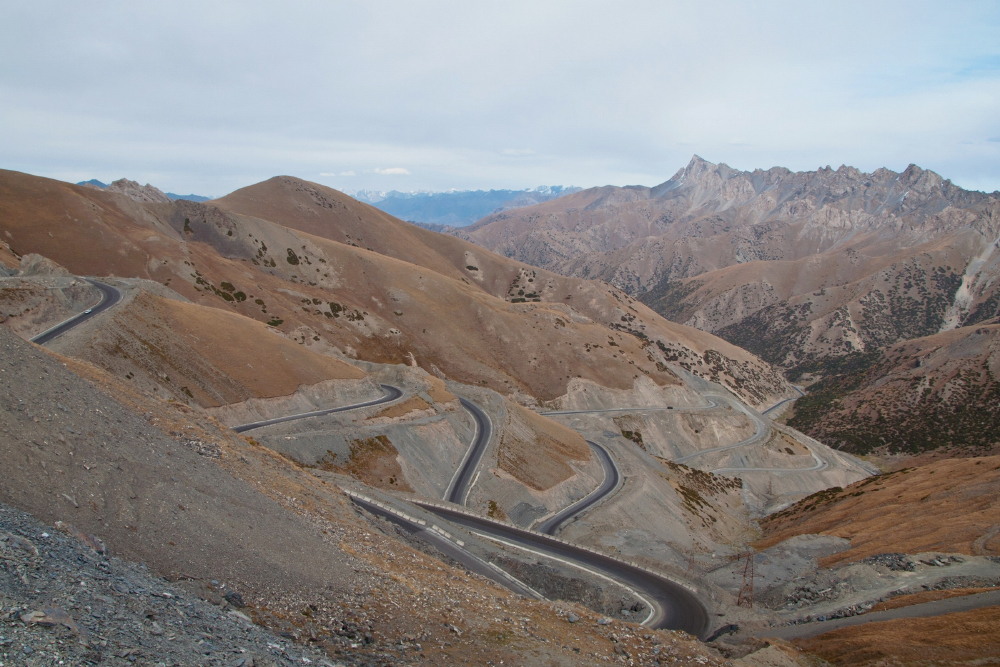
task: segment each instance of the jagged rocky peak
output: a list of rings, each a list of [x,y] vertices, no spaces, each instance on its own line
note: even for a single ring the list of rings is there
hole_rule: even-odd
[[[144,186],[135,181],[123,178],[113,182],[105,190],[119,193],[141,203],[170,203],[171,199],[162,191],[148,183]]]

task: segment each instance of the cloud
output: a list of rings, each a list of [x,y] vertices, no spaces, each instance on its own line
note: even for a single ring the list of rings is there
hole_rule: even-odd
[[[11,3],[0,24],[0,167],[60,178],[128,177],[174,192],[226,192],[278,174],[333,174],[331,165],[355,165],[353,178],[344,166],[328,179],[350,179],[351,187],[381,189],[389,175],[415,189],[526,188],[543,184],[616,185],[661,183],[695,154],[742,169],[780,165],[797,170],[844,163],[869,171],[883,165],[900,171],[913,161],[964,186],[1000,187],[1000,142],[983,140],[1000,136],[1000,70],[995,37],[1000,31],[1000,4],[993,0],[965,0],[960,11],[945,11],[933,0],[846,0],[836,3],[637,0],[627,3],[510,0],[505,3],[245,3],[235,20],[229,3],[199,0],[150,3],[109,0],[99,3]]]

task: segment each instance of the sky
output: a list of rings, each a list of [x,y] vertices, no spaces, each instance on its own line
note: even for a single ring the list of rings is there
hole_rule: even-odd
[[[287,0],[280,2],[69,2],[0,0],[0,167],[70,181],[127,177],[174,193],[218,196],[278,174],[289,174],[344,190],[522,189],[541,185],[654,185],[668,179],[694,155],[744,170],[780,166],[800,171],[845,164],[869,171],[885,166],[898,172],[913,162],[970,189],[1000,190],[1000,1],[724,2],[627,2],[471,2]]]

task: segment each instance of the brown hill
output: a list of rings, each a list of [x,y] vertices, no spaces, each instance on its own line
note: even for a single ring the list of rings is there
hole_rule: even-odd
[[[589,379],[607,387],[628,388],[643,373],[661,385],[681,382],[668,366],[672,362],[726,382],[757,406],[787,392],[787,385],[768,365],[713,336],[669,322],[609,286],[532,269],[455,238],[434,234],[397,220],[324,187],[283,176],[207,204],[180,201],[167,204],[139,204],[120,195],[10,172],[0,172],[0,228],[15,253],[39,252],[77,273],[156,279],[196,303],[216,307],[270,323],[300,343],[371,361],[415,364],[463,382],[549,399],[563,394],[571,377]]]
[[[809,534],[827,534],[850,539],[851,548],[820,561],[822,567],[859,560],[872,555],[889,552],[918,553],[933,551],[1000,556],[1000,533],[997,529],[997,519],[1000,508],[1000,456],[963,459],[946,459],[916,468],[905,468],[858,482],[843,489],[836,488],[814,494],[763,521],[764,539],[756,545],[765,549],[796,535]]]
[[[615,640],[593,631],[599,616],[574,604],[538,602],[516,595],[403,543],[390,525],[363,517],[336,488],[338,478],[305,470],[268,450],[239,437],[186,406],[155,400],[87,363],[51,355],[0,327],[0,466],[5,472],[0,502],[28,511],[49,525],[61,521],[102,540],[112,556],[145,564],[153,575],[165,577],[192,594],[214,601],[220,615],[234,616],[222,595],[236,591],[247,605],[239,611],[282,637],[289,655],[305,642],[334,661],[344,657],[358,665],[383,664],[387,653],[406,646],[408,662],[423,664],[500,660],[529,665],[602,664],[627,639],[628,651],[652,651],[653,642],[673,641],[695,665],[707,663],[706,651],[694,638],[642,629],[642,636],[617,624]],[[90,614],[70,598],[55,599],[83,626]],[[114,587],[124,595],[143,596],[128,577],[114,577]],[[175,624],[195,625],[193,618],[158,618],[168,635]],[[20,594],[15,599],[33,598],[15,575],[10,583]],[[564,608],[572,608],[584,622],[567,624]],[[29,536],[42,552],[47,536],[43,533]],[[512,615],[532,630],[518,630],[504,615]],[[104,649],[95,637],[91,659]],[[80,556],[101,563],[96,554]],[[201,649],[215,651],[207,641]]]
[[[600,277],[633,294],[663,316],[715,334],[787,370],[790,378],[837,375],[838,369],[867,367],[889,346],[943,331],[1000,321],[1000,195],[965,191],[934,173],[912,165],[900,174],[882,168],[869,175],[848,167],[796,173],[782,169],[742,172],[696,158],[668,181],[653,188],[596,188],[534,207],[496,214],[467,229],[466,237],[496,251],[570,275]],[[972,435],[957,437],[945,429],[921,436],[927,445],[968,443]],[[885,430],[848,419],[839,421],[844,430]],[[892,428],[905,432],[914,424],[898,415]],[[896,405],[896,412],[916,409],[912,400]],[[892,371],[869,372],[869,385]],[[925,370],[926,382],[951,383]],[[847,441],[828,429],[810,431]],[[934,390],[922,406],[945,395]],[[945,421],[924,419],[928,428]]]
[[[62,353],[92,362],[152,393],[177,400],[190,400],[205,408],[244,401],[250,398],[265,398],[293,394],[301,385],[311,385],[328,380],[360,380],[366,376],[362,371],[342,361],[313,351],[271,331],[266,325],[231,312],[159,297],[142,290],[99,323],[89,323],[54,342],[50,347]],[[379,395],[376,384],[372,383],[372,395]]]
[[[828,376],[810,388],[809,394],[797,402],[789,424],[827,443],[854,452],[884,451],[914,453],[944,447],[950,454],[993,453],[1000,451],[1000,324],[962,328],[904,342],[871,354],[846,358],[843,364],[828,363],[821,367]]]
[[[845,628],[808,639],[793,640],[795,646],[823,659],[826,663],[846,667],[863,667],[888,664],[910,666],[933,664],[952,665],[989,664],[1000,652],[1000,607],[987,607],[981,609],[926,618],[900,619]]]
[[[669,180],[655,187],[595,188],[531,207],[495,214],[464,230],[465,236],[499,253],[570,275],[603,278],[629,293],[641,294],[664,282],[672,282],[748,261],[794,260],[823,253],[861,239],[881,256],[895,248],[912,247],[957,230],[971,228],[993,241],[1000,233],[997,216],[1000,196],[962,190],[934,173],[912,165],[900,174],[882,168],[869,175],[849,167],[794,173],[782,168],[743,172],[696,157]]]
[[[869,175],[848,167],[796,173],[780,168],[743,172],[695,158],[667,182],[653,188],[595,188],[536,206],[490,216],[463,232],[467,238],[498,252],[569,275],[602,278],[640,298],[663,316],[715,333],[770,360],[790,367],[804,360],[867,350],[948,328],[985,321],[998,315],[1000,260],[1000,195],[965,191],[936,175],[912,165],[900,174],[882,168]]]

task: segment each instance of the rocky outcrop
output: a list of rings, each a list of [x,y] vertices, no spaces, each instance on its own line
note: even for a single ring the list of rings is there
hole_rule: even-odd
[[[115,192],[122,194],[140,203],[170,203],[171,199],[162,191],[148,183],[144,186],[135,181],[123,178],[113,182],[107,186],[106,191]]]

